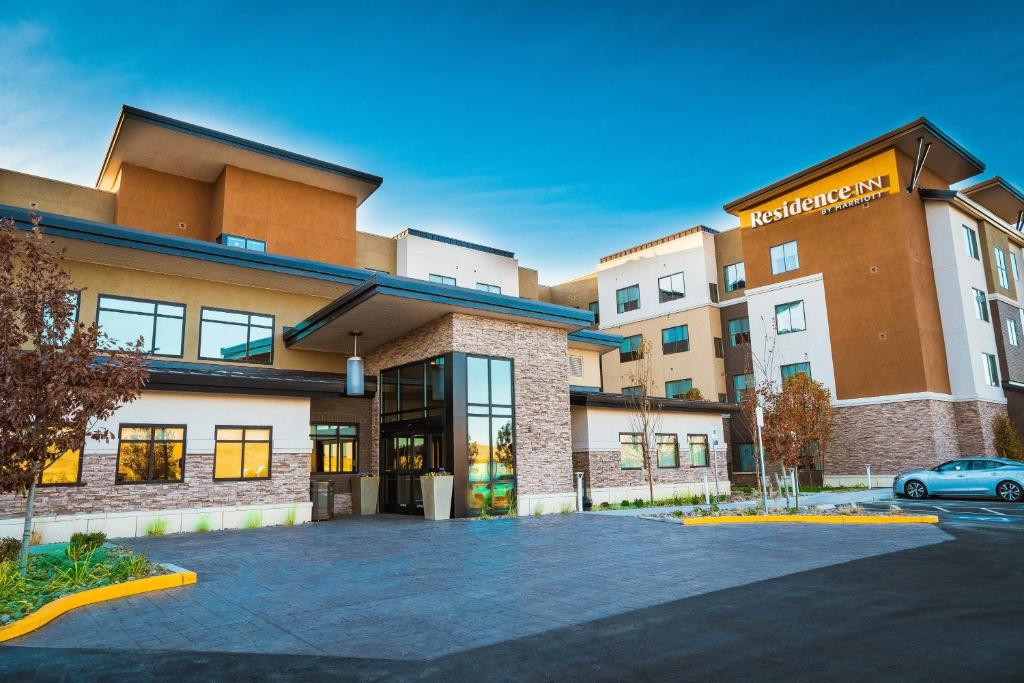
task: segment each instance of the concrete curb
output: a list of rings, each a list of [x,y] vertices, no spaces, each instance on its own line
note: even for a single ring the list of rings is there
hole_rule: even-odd
[[[815,524],[848,524],[861,525],[884,524],[905,524],[938,523],[938,517],[933,515],[866,516],[846,515],[829,516],[807,515],[751,515],[747,516],[734,516],[687,518],[682,521],[684,525],[748,524],[755,523],[792,523]]]
[[[169,564],[159,564],[169,573],[86,590],[63,596],[44,605],[34,612],[16,621],[0,627],[0,643],[20,637],[41,627],[63,614],[79,607],[147,592],[163,590],[197,583],[197,573]]]

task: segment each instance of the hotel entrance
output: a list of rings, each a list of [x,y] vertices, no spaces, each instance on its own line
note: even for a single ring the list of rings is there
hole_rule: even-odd
[[[443,427],[437,426],[431,429],[419,429],[382,434],[381,490],[380,509],[385,512],[408,514],[423,514],[422,494],[419,480],[420,476],[428,472],[441,471],[452,472],[452,467],[445,455]]]

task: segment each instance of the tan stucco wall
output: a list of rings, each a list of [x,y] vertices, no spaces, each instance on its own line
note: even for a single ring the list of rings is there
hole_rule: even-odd
[[[707,400],[717,400],[719,393],[726,393],[724,370],[724,360],[714,357],[714,337],[722,337],[720,312],[717,307],[705,306],[602,330],[625,337],[640,334],[652,344],[652,361],[653,371],[658,380],[658,395],[664,395],[665,382],[682,379],[692,379],[694,387],[698,388]],[[620,363],[618,351],[602,355],[604,390],[618,393],[623,387],[632,385],[628,375],[635,370],[635,362]],[[666,355],[662,354],[661,333],[662,329],[687,324],[690,343],[689,351]]]
[[[161,172],[129,164],[122,164],[114,222],[120,225],[160,233],[209,241],[211,237],[212,200],[214,193],[213,184]],[[185,228],[179,228],[179,223],[185,223]]]
[[[356,263],[357,267],[384,271],[391,274],[395,274],[397,269],[397,262],[396,241],[392,238],[374,234],[356,231]]]
[[[107,223],[113,222],[115,213],[115,197],[113,193],[82,186],[4,169],[0,169],[0,204],[4,204],[29,209],[33,201],[37,203],[36,212],[41,215],[51,214],[72,216]]]
[[[540,297],[538,281],[538,272],[536,269],[526,268],[521,266],[518,268],[519,282],[519,297],[534,300],[541,300]]]
[[[724,270],[725,266],[744,261],[742,231],[739,227],[716,234],[714,240],[717,265],[717,278],[720,301],[726,301],[744,296],[746,290],[740,289],[727,293],[724,277]]]
[[[1006,233],[985,221],[979,221],[979,227],[980,239],[979,246],[985,270],[988,292],[998,293],[1013,299],[1017,298],[1009,252],[1010,240]],[[998,268],[994,251],[995,246],[999,248],[1004,252],[1005,263],[1009,288],[1001,287],[998,275]],[[1024,264],[1018,264],[1019,267]]]
[[[602,387],[601,372],[601,352],[585,349],[580,349],[568,348],[568,355],[571,357],[577,357],[581,359],[582,371],[582,376],[572,376],[570,367],[569,385],[596,387]]]

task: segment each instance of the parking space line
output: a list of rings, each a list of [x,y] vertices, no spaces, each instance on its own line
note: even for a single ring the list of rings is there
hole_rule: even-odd
[[[1003,513],[998,511],[987,508],[979,508],[980,509],[997,515],[1004,516],[1008,516]]]

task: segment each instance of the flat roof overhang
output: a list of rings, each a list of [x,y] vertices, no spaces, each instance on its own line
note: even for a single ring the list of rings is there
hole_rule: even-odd
[[[651,397],[652,402],[663,411],[672,412],[698,412],[731,413],[737,412],[740,408],[737,404],[680,399],[672,399],[661,397]],[[620,394],[588,391],[570,391],[570,402],[571,406],[592,407],[605,407],[629,410],[635,398]]]
[[[592,312],[525,299],[378,273],[296,325],[285,330],[284,339],[286,346],[293,349],[349,353],[353,345],[350,332],[360,331],[359,352],[369,352],[450,313],[461,313],[479,317],[520,322],[563,329],[568,335],[594,323]]]
[[[1012,225],[1016,225],[1020,211],[1024,211],[1024,193],[999,176],[996,176],[960,190],[962,194],[988,209],[1000,218]]]
[[[903,126],[728,203],[723,208],[734,215],[770,200],[777,196],[798,188],[818,178],[829,174],[892,147],[900,150],[912,158],[916,157],[919,137],[933,144],[924,166],[951,184],[970,178],[984,171],[985,165],[926,118],[922,117]]]
[[[244,367],[221,364],[157,360],[151,358],[147,363],[149,380],[143,388],[147,390],[179,391],[257,395],[293,396],[344,395],[346,390],[346,378],[344,373],[333,373],[254,367]],[[366,377],[364,397],[369,399],[376,391],[376,378]]]
[[[569,348],[606,352],[620,347],[623,340],[623,336],[587,329],[583,329],[568,334],[568,342]]]
[[[125,105],[122,109],[96,183],[97,188],[110,191],[115,187],[122,163],[127,163],[210,183],[216,181],[226,164],[355,197],[359,206],[384,182],[381,177],[260,143]]]

